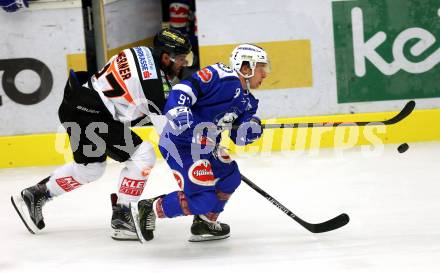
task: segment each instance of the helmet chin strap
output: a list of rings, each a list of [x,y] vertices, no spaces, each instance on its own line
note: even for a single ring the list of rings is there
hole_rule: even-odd
[[[252,74],[250,75],[244,75],[241,71],[237,71],[245,80],[246,86],[248,91],[250,91],[251,90],[250,85],[250,80],[254,75],[254,70],[252,70]]]
[[[250,92],[251,91],[250,84],[250,78],[245,78],[247,90]]]

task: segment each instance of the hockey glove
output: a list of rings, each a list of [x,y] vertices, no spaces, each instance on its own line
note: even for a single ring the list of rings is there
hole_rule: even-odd
[[[250,125],[248,126],[250,127],[247,132],[246,139],[246,144],[252,143],[253,142],[260,138],[263,132],[262,126],[261,125],[261,121],[258,117],[254,116],[253,116],[249,122]]]
[[[231,134],[230,136],[234,143],[241,146],[249,144],[253,142],[259,138],[262,134],[263,132],[260,119],[258,117],[254,116],[249,120],[249,121],[242,124],[239,129],[235,129],[231,130]]]
[[[7,12],[14,12],[24,7],[28,7],[28,0],[0,0],[0,6]]]
[[[193,122],[193,116],[191,110],[187,107],[181,106],[170,109],[166,114],[166,118],[167,117],[173,130],[175,133],[175,135],[179,135],[185,132],[185,135],[190,135],[190,129]]]

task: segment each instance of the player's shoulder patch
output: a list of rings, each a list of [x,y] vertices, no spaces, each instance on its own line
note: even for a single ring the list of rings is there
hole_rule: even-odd
[[[226,65],[222,63],[217,63],[211,66],[216,70],[219,75],[220,80],[222,78],[233,76],[237,76],[236,72],[233,69]]]
[[[158,79],[158,75],[152,53],[151,53],[150,49],[146,47],[140,46],[141,47],[136,47],[132,48],[135,54],[136,61],[138,64],[138,70],[140,78],[144,80],[149,80]]]
[[[211,70],[207,67],[204,68],[196,72],[197,75],[203,83],[208,83],[212,80],[213,76],[213,74]]]

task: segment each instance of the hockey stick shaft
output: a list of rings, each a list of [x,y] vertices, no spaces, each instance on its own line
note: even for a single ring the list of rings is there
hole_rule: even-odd
[[[266,192],[250,180],[243,175],[241,175],[241,180],[244,182],[257,192],[274,205],[295,221],[308,230],[313,233],[320,233],[329,231],[340,228],[345,225],[349,222],[349,218],[347,214],[342,214],[325,222],[316,224],[312,224],[305,221],[296,215],[291,211]]]
[[[369,121],[347,122],[340,122],[342,121],[335,122],[324,122],[302,123],[293,123],[271,124],[262,124],[262,128],[265,129],[290,128],[306,128],[327,127],[350,126],[371,126],[383,124],[386,125],[391,125],[399,122],[404,119],[411,114],[415,107],[416,103],[413,101],[409,101],[400,112],[393,117],[389,119],[380,121]],[[237,129],[241,126],[235,126],[235,125],[231,127],[234,129]]]

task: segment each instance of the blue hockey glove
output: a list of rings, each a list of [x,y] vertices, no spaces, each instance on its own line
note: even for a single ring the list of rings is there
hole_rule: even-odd
[[[0,6],[7,12],[14,12],[24,7],[28,7],[28,0],[0,0]]]
[[[172,128],[176,133],[176,135],[178,135],[187,130],[190,129],[193,122],[193,116],[191,111],[188,107],[182,106],[181,106],[170,109],[166,114]]]
[[[263,132],[261,124],[261,120],[257,117],[253,116],[248,122],[245,122],[240,125],[240,128],[231,130],[230,136],[234,143],[241,146],[249,144],[255,141],[256,140],[261,136]]]
[[[249,128],[247,133],[245,142],[248,144],[253,142],[260,138],[263,132],[263,130],[261,125],[261,121],[258,117],[254,116],[253,116],[249,122],[250,124],[250,128]]]

